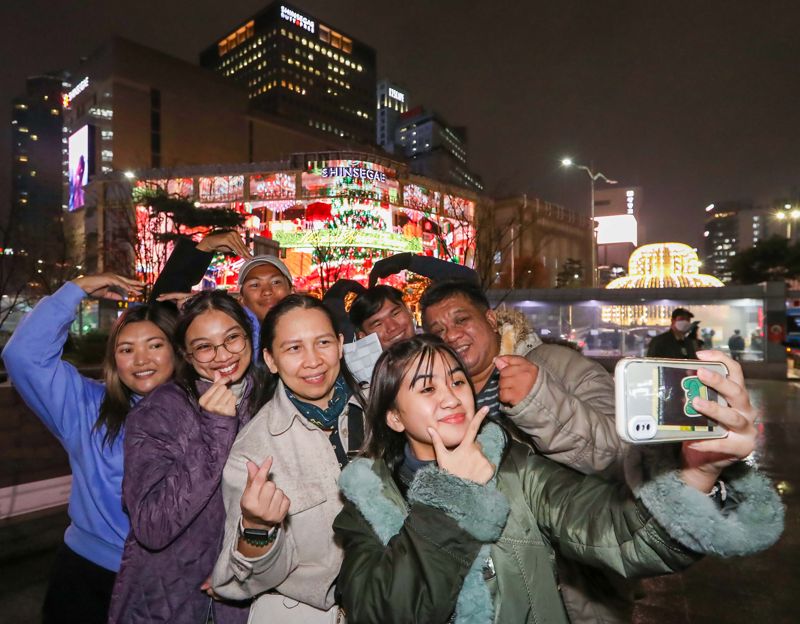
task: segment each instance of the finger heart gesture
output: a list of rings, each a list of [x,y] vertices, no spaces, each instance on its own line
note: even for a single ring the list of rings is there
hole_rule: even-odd
[[[200,407],[208,412],[220,415],[232,417],[236,417],[236,397],[230,389],[227,384],[229,380],[219,373],[215,373],[216,378],[213,383],[205,393],[200,397],[199,402]]]
[[[273,461],[272,457],[268,457],[260,466],[251,461],[247,461],[247,469],[248,473],[247,482],[240,501],[243,525],[247,528],[271,528],[280,524],[287,514],[290,506],[290,500],[281,489],[269,480],[269,474]]]
[[[427,429],[433,445],[438,466],[443,470],[460,478],[480,484],[485,484],[493,477],[495,468],[484,455],[480,445],[476,440],[477,435],[482,423],[489,411],[489,407],[484,407],[477,412],[469,424],[464,437],[460,444],[452,450],[447,449],[438,431],[431,427]]]

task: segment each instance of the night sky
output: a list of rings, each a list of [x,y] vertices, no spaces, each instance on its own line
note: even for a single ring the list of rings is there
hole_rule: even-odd
[[[703,207],[714,200],[749,198],[764,201],[777,197],[797,197],[800,180],[800,38],[797,33],[800,4],[788,1],[717,2],[631,1],[482,2],[447,0],[399,0],[392,2],[297,0],[292,4],[377,49],[378,76],[392,79],[411,90],[411,102],[437,110],[451,124],[468,126],[470,166],[484,177],[488,192],[499,195],[525,192],[588,213],[588,179],[582,172],[565,172],[558,162],[566,154],[628,185],[642,185],[645,195],[643,243],[675,239],[698,246],[702,239]],[[269,3],[262,0],[81,1],[5,0],[0,5],[1,38],[0,115],[2,119],[0,197],[10,198],[10,99],[24,90],[24,77],[48,70],[74,66],[113,33],[196,63],[199,51]]]

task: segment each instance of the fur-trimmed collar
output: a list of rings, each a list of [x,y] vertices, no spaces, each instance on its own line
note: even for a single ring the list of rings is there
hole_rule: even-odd
[[[456,624],[487,624],[493,622],[494,610],[491,594],[483,578],[483,568],[490,555],[491,545],[502,533],[509,511],[509,504],[504,495],[496,489],[496,475],[484,486],[463,480],[442,471],[433,464],[418,470],[408,493],[409,502],[421,502],[438,508],[458,522],[459,526],[481,541],[483,545],[465,578],[456,603],[455,620]],[[409,510],[393,482],[384,482],[376,472],[373,459],[359,458],[351,462],[340,475],[339,484],[342,491],[369,523],[384,546],[401,530]],[[505,434],[499,425],[490,422],[485,425],[477,438],[485,455],[494,466],[499,467],[507,440]]]

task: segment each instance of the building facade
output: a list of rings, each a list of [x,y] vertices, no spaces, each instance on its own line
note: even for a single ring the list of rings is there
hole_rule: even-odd
[[[557,286],[591,286],[591,222],[589,218],[541,199],[522,196],[491,201],[481,207],[486,211],[478,215],[478,263],[482,281],[487,288],[553,288]]]
[[[484,186],[480,176],[470,171],[467,164],[467,136],[466,129],[462,127],[451,127],[437,114],[418,106],[401,114],[395,133],[395,150],[409,159],[411,170],[415,173],[479,192],[483,192]]]
[[[376,55],[374,49],[286,3],[275,2],[245,21],[200,53],[200,64],[245,89],[253,107],[309,127],[352,141],[373,144],[375,132],[375,115]]]
[[[137,275],[152,284],[168,254],[169,247],[159,242],[159,235],[171,230],[168,221],[153,213],[148,202],[149,194],[159,189],[174,196],[180,196],[202,208],[226,208],[243,216],[242,234],[249,243],[274,241],[294,276],[296,289],[321,292],[338,279],[348,278],[365,283],[374,261],[397,252],[424,254],[470,265],[474,262],[475,231],[473,225],[478,195],[410,174],[404,164],[367,154],[350,152],[298,153],[286,161],[137,171],[132,179],[112,174],[96,178],[86,192],[96,199],[97,220],[85,220],[86,264],[130,272],[134,262]],[[234,287],[242,259],[218,257],[204,280],[207,286]],[[135,221],[135,237],[130,237],[131,223]],[[182,234],[193,235],[194,230],[182,230]]]
[[[62,107],[62,94],[69,90],[68,74],[54,73],[27,78],[25,93],[12,101],[12,214],[15,240],[4,242],[20,250],[25,249],[46,260],[53,261],[63,245],[62,216],[67,149]]]
[[[631,255],[637,246],[640,236],[638,219],[643,203],[643,192],[641,187],[614,187],[594,190],[594,209],[597,226],[597,257],[599,280],[599,285],[603,286],[613,279],[624,275]]]
[[[409,110],[410,95],[408,91],[384,78],[378,82],[376,91],[377,101],[376,144],[389,153],[395,153],[395,135],[401,116]]]
[[[705,270],[718,278],[727,284],[733,281],[732,264],[737,254],[749,248],[757,246],[759,242],[776,235],[793,238],[793,211],[789,208],[780,208],[773,210],[755,205],[749,201],[724,201],[710,204],[705,209],[706,216],[704,234]]]

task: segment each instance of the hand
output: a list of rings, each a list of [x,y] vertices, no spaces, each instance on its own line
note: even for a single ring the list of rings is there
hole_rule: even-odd
[[[699,360],[721,362],[727,366],[730,374],[727,378],[716,372],[705,369],[698,369],[698,377],[704,384],[717,391],[728,403],[727,408],[714,401],[709,401],[696,397],[692,404],[698,412],[721,424],[727,428],[729,434],[724,438],[698,441],[684,442],[682,450],[684,466],[680,476],[687,484],[703,492],[710,491],[724,468],[750,455],[755,447],[757,433],[754,423],[758,411],[750,403],[749,394],[746,389],[740,364],[718,351],[701,351],[697,353]]]
[[[199,402],[200,407],[206,411],[220,415],[232,417],[236,417],[236,398],[228,386],[229,380],[216,371],[215,373],[215,380],[209,389],[200,397]]]
[[[248,473],[247,482],[241,498],[240,505],[242,516],[242,523],[245,528],[255,528],[270,529],[282,523],[290,507],[290,500],[281,489],[277,488],[273,482],[269,480],[269,472],[273,462],[272,457],[268,457],[260,466],[251,461],[247,461],[247,469]]]
[[[205,593],[214,600],[219,600],[222,598],[216,594],[213,589],[211,583],[211,577],[209,577],[200,585],[200,590]]]
[[[181,310],[188,299],[195,295],[194,293],[174,292],[169,293],[163,293],[155,299],[159,302],[172,302]]]
[[[480,443],[476,442],[476,438],[481,425],[489,410],[487,406],[477,412],[469,424],[464,437],[460,444],[451,451],[446,448],[438,432],[430,426],[427,430],[432,440],[438,466],[447,472],[463,479],[483,485],[493,477],[495,468],[483,454]]]
[[[232,253],[245,259],[249,259],[253,257],[240,235],[234,231],[226,231],[222,232],[214,232],[208,235],[198,243],[196,249],[207,252],[214,251]]]
[[[87,295],[102,298],[114,300],[122,300],[128,296],[138,296],[142,294],[143,284],[135,280],[112,273],[104,273],[99,275],[83,276],[71,281],[81,288]]]
[[[495,358],[495,365],[500,373],[498,399],[503,403],[513,407],[522,401],[531,391],[538,377],[539,368],[522,356],[507,355]]]
[[[369,276],[369,287],[374,286],[379,278],[384,278],[397,273],[409,267],[413,254],[407,252],[393,255],[380,260],[374,264]]]

